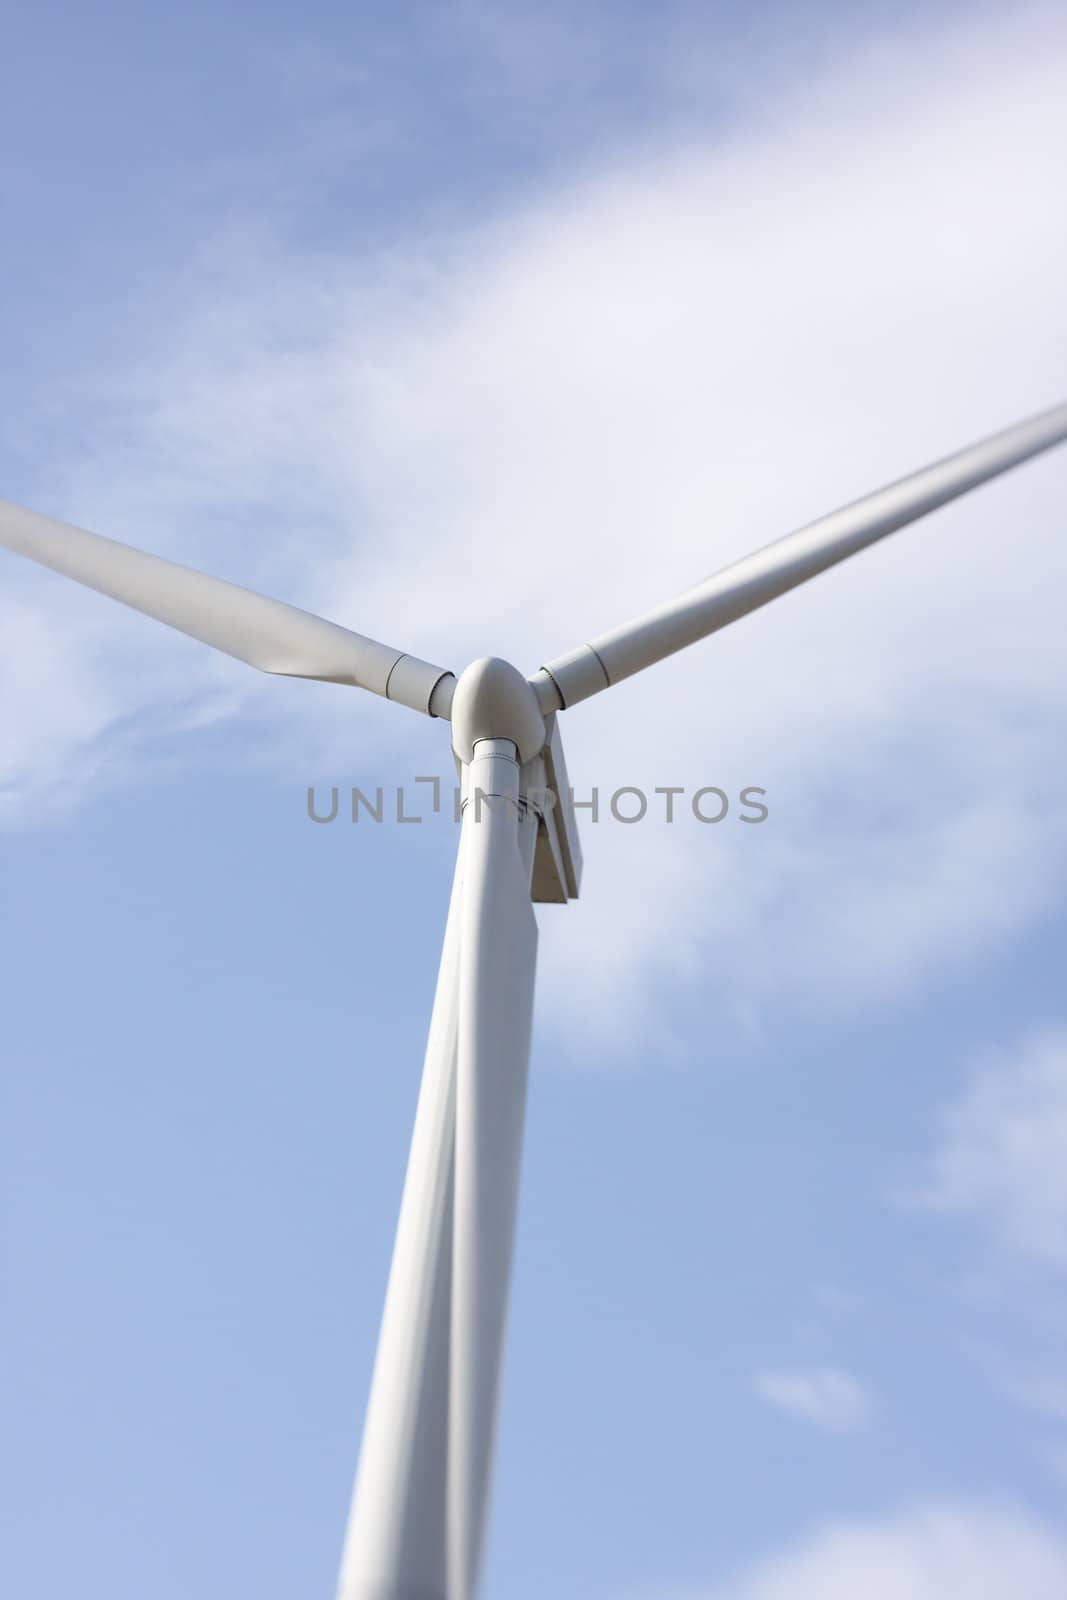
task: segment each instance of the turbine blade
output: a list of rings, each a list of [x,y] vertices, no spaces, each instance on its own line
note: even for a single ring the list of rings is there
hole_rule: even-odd
[[[510,743],[489,740],[480,742],[468,773],[467,802],[463,820],[465,864],[457,1067],[449,1477],[449,1600],[469,1600],[476,1585],[484,1531],[506,1321],[531,1033],[537,930],[529,895],[535,823],[518,815],[518,770]]]
[[[336,1600],[390,1600],[408,1594],[447,1600],[447,1546],[446,1542],[456,1060],[464,841],[461,836],[416,1116]]]
[[[300,609],[40,514],[0,501],[0,545],[65,575],[179,631],[268,673],[355,685],[432,715],[449,715],[451,673]]]
[[[550,711],[574,704],[723,628],[832,566],[992,478],[1067,439],[1067,404],[1051,409],[942,460],[786,536],[734,564],[668,602],[548,663],[533,679],[543,710]]]

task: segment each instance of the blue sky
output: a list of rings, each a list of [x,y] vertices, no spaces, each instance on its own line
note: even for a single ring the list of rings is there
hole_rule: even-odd
[[[805,8],[709,6],[79,7],[43,4],[9,13],[1,73],[0,494],[296,601],[436,660],[505,652],[526,669],[834,505],[1065,395],[1067,31],[1053,9]],[[496,1492],[483,1592],[513,1600],[928,1600],[1052,1600],[1067,1591],[1067,1113],[1064,460],[1051,456],[984,490],[690,653],[569,713],[563,733],[576,786],[766,787],[765,825],[586,822],[583,899],[541,915],[541,980]],[[442,728],[342,688],[267,680],[12,558],[0,563],[0,808],[6,1201],[6,1593],[127,1600],[332,1594],[366,1395],[451,873],[452,827],[309,823],[306,786],[388,785],[451,769]]]

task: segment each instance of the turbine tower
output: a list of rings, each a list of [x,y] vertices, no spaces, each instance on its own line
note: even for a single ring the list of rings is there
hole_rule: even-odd
[[[486,1519],[512,1252],[531,1028],[537,936],[532,901],[567,902],[578,894],[581,862],[556,714],[696,642],[997,475],[1067,439],[1067,403],[998,433],[780,539],[659,606],[539,668],[529,679],[502,659],[478,660],[459,675],[294,607],[19,507],[0,501],[0,544],[264,671],[361,687],[451,724],[452,747],[461,771],[462,815],[458,853],[414,1129],[336,1600],[470,1600],[476,1592]]]

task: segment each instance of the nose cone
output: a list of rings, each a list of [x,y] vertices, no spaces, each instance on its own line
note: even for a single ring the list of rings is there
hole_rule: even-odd
[[[461,673],[455,688],[451,711],[453,749],[461,762],[468,764],[473,758],[475,742],[480,739],[508,739],[516,745],[520,762],[529,762],[544,748],[546,736],[545,723],[534,691],[524,676],[511,664],[503,659],[490,657],[475,661]]]

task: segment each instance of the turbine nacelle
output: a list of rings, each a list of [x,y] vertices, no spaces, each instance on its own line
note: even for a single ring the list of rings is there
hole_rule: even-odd
[[[489,656],[469,664],[455,684],[451,704],[452,748],[461,771],[471,765],[479,741],[506,740],[514,746],[520,770],[520,804],[538,818],[530,896],[537,903],[563,904],[578,897],[582,859],[562,743],[555,714],[543,715],[533,686],[509,661]]]

